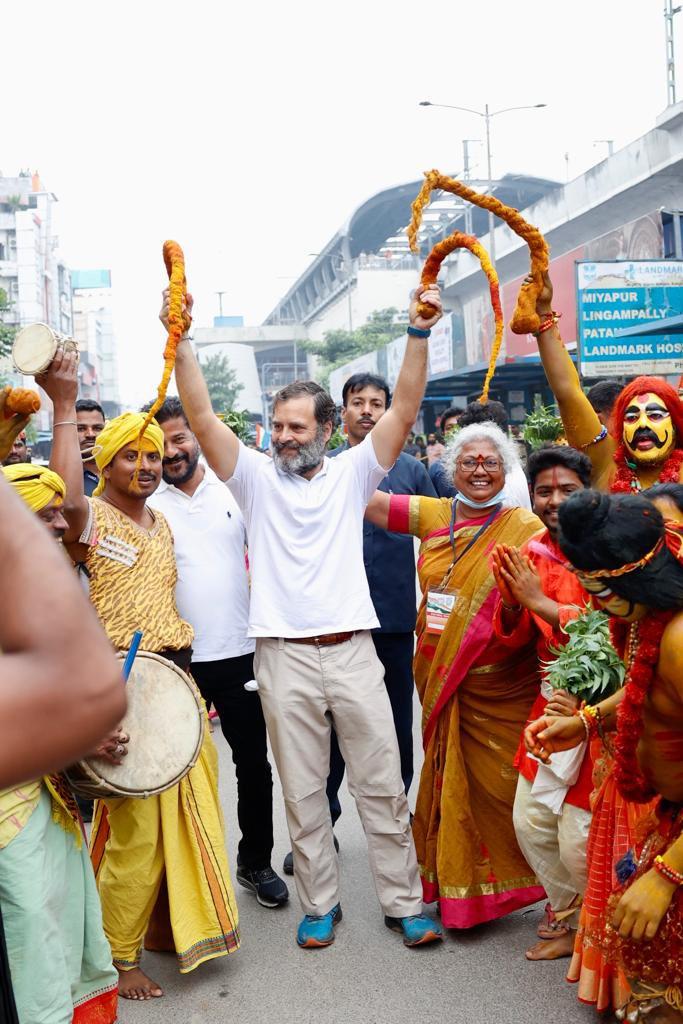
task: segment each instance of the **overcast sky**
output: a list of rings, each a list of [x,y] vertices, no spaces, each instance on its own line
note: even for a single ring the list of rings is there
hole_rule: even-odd
[[[250,2],[126,0],[4,5],[2,16],[2,82],[0,170],[9,176],[29,166],[58,197],[61,250],[72,267],[109,267],[112,271],[123,400],[136,404],[153,393],[161,373],[163,337],[156,317],[165,276],[160,245],[169,236],[183,244],[199,325],[209,325],[219,308],[215,290],[225,290],[224,311],[258,324],[316,253],[362,201],[384,188],[419,177],[424,169],[460,170],[463,138],[482,138],[483,121],[466,113],[418,107],[421,98],[475,108],[547,103],[548,109],[504,114],[493,122],[494,175],[512,171],[564,180],[580,173],[607,153],[592,140],[613,139],[617,148],[649,130],[666,103],[663,0],[451,0],[431,7],[423,0],[273,0]],[[683,96],[683,13],[678,16],[679,95]],[[473,172],[485,176],[484,148],[478,146],[479,166]]]

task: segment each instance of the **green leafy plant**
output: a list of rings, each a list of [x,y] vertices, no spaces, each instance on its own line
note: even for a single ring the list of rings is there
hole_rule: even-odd
[[[587,609],[583,614],[564,627],[569,639],[565,646],[549,648],[554,657],[552,661],[542,663],[548,683],[555,689],[565,690],[591,703],[609,696],[622,686],[625,676],[625,667],[611,644],[608,616],[604,612]]]
[[[336,427],[327,443],[327,450],[333,450],[344,445],[347,439],[340,426]]]
[[[545,407],[538,405],[526,418],[523,425],[522,436],[525,442],[533,449],[539,448],[545,443],[558,441],[563,435],[563,425],[560,417],[556,416],[552,407]]]
[[[231,410],[224,413],[219,414],[219,418],[229,426],[237,436],[241,440],[246,444],[254,440],[255,433],[254,426],[249,417],[248,410],[236,411],[238,410]]]
[[[228,357],[224,354],[214,354],[201,361],[202,370],[214,412],[232,408],[244,387],[237,379],[236,371],[231,367]]]

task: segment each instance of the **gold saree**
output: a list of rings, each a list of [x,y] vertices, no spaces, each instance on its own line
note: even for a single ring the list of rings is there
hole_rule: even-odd
[[[455,524],[451,543],[452,500],[392,495],[388,529],[413,534],[421,539],[418,572],[423,596],[416,627],[418,641],[413,669],[422,705],[422,728],[425,753],[413,828],[426,903],[438,900],[445,927],[466,928],[501,916],[542,899],[544,894],[518,848],[511,817],[517,779],[513,763],[521,732],[539,689],[538,663],[534,645],[512,653],[496,641],[493,631],[493,614],[498,594],[490,568],[490,552],[497,543],[519,546],[543,528],[539,520],[525,509],[501,509],[482,531],[486,517]],[[455,556],[459,557],[448,582],[456,599],[442,634],[426,630],[426,593],[441,583]]]

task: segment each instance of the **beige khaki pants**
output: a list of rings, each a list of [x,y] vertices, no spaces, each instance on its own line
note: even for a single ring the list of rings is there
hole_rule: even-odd
[[[532,784],[520,774],[518,782],[513,810],[513,819],[517,840],[524,856],[546,891],[551,907],[556,913],[568,908],[578,894],[582,897],[587,881],[586,849],[591,820],[590,812],[566,803],[559,816],[532,795]]]
[[[396,917],[411,916],[422,912],[422,894],[391,708],[384,681],[384,673],[369,632],[361,632],[342,644],[319,647],[286,642],[282,639],[258,639],[254,663],[265,720],[282,786],[293,853],[295,882],[304,913],[317,916],[327,914],[339,901],[339,871],[325,786],[329,771],[331,724],[335,729],[348,772],[348,787],[355,800],[368,843],[369,858],[379,901],[385,914]]]

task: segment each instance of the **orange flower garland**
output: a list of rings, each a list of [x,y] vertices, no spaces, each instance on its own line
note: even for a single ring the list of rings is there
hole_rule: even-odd
[[[163,256],[169,279],[169,300],[168,335],[164,351],[164,367],[162,377],[157,392],[157,397],[147,414],[138,437],[142,439],[146,429],[165,399],[170,378],[174,368],[177,348],[179,342],[188,325],[183,315],[182,305],[186,294],[186,282],[184,254],[180,245],[172,240],[166,240],[163,246]],[[135,485],[142,458],[142,450],[140,450],[132,485]]]
[[[518,295],[516,307],[510,325],[513,332],[519,334],[535,333],[540,325],[540,319],[536,311],[536,302],[543,285],[543,275],[549,268],[549,249],[541,232],[526,221],[517,210],[504,204],[492,196],[478,193],[461,182],[441,174],[436,170],[426,172],[423,186],[412,206],[413,214],[408,234],[412,251],[417,252],[417,232],[421,222],[423,209],[428,205],[432,191],[438,189],[449,192],[495,214],[507,223],[515,233],[524,239],[529,247],[531,260],[530,271],[531,280],[523,284]]]
[[[5,401],[4,407],[4,411],[6,418],[16,414],[23,416],[28,416],[38,412],[41,407],[41,402],[38,393],[30,389],[18,388],[13,388],[8,391]]]
[[[435,283],[443,260],[457,248],[466,248],[479,259],[482,269],[488,278],[490,294],[495,320],[495,334],[488,368],[479,402],[487,402],[490,384],[501,347],[504,327],[502,306],[500,300],[498,276],[490,260],[488,252],[479,242],[476,237],[459,232],[455,232],[434,246],[424,265],[421,277],[421,283],[425,287]],[[428,303],[418,303],[418,314],[427,318],[434,314],[432,308]],[[413,238],[411,238],[411,248],[413,245]]]

